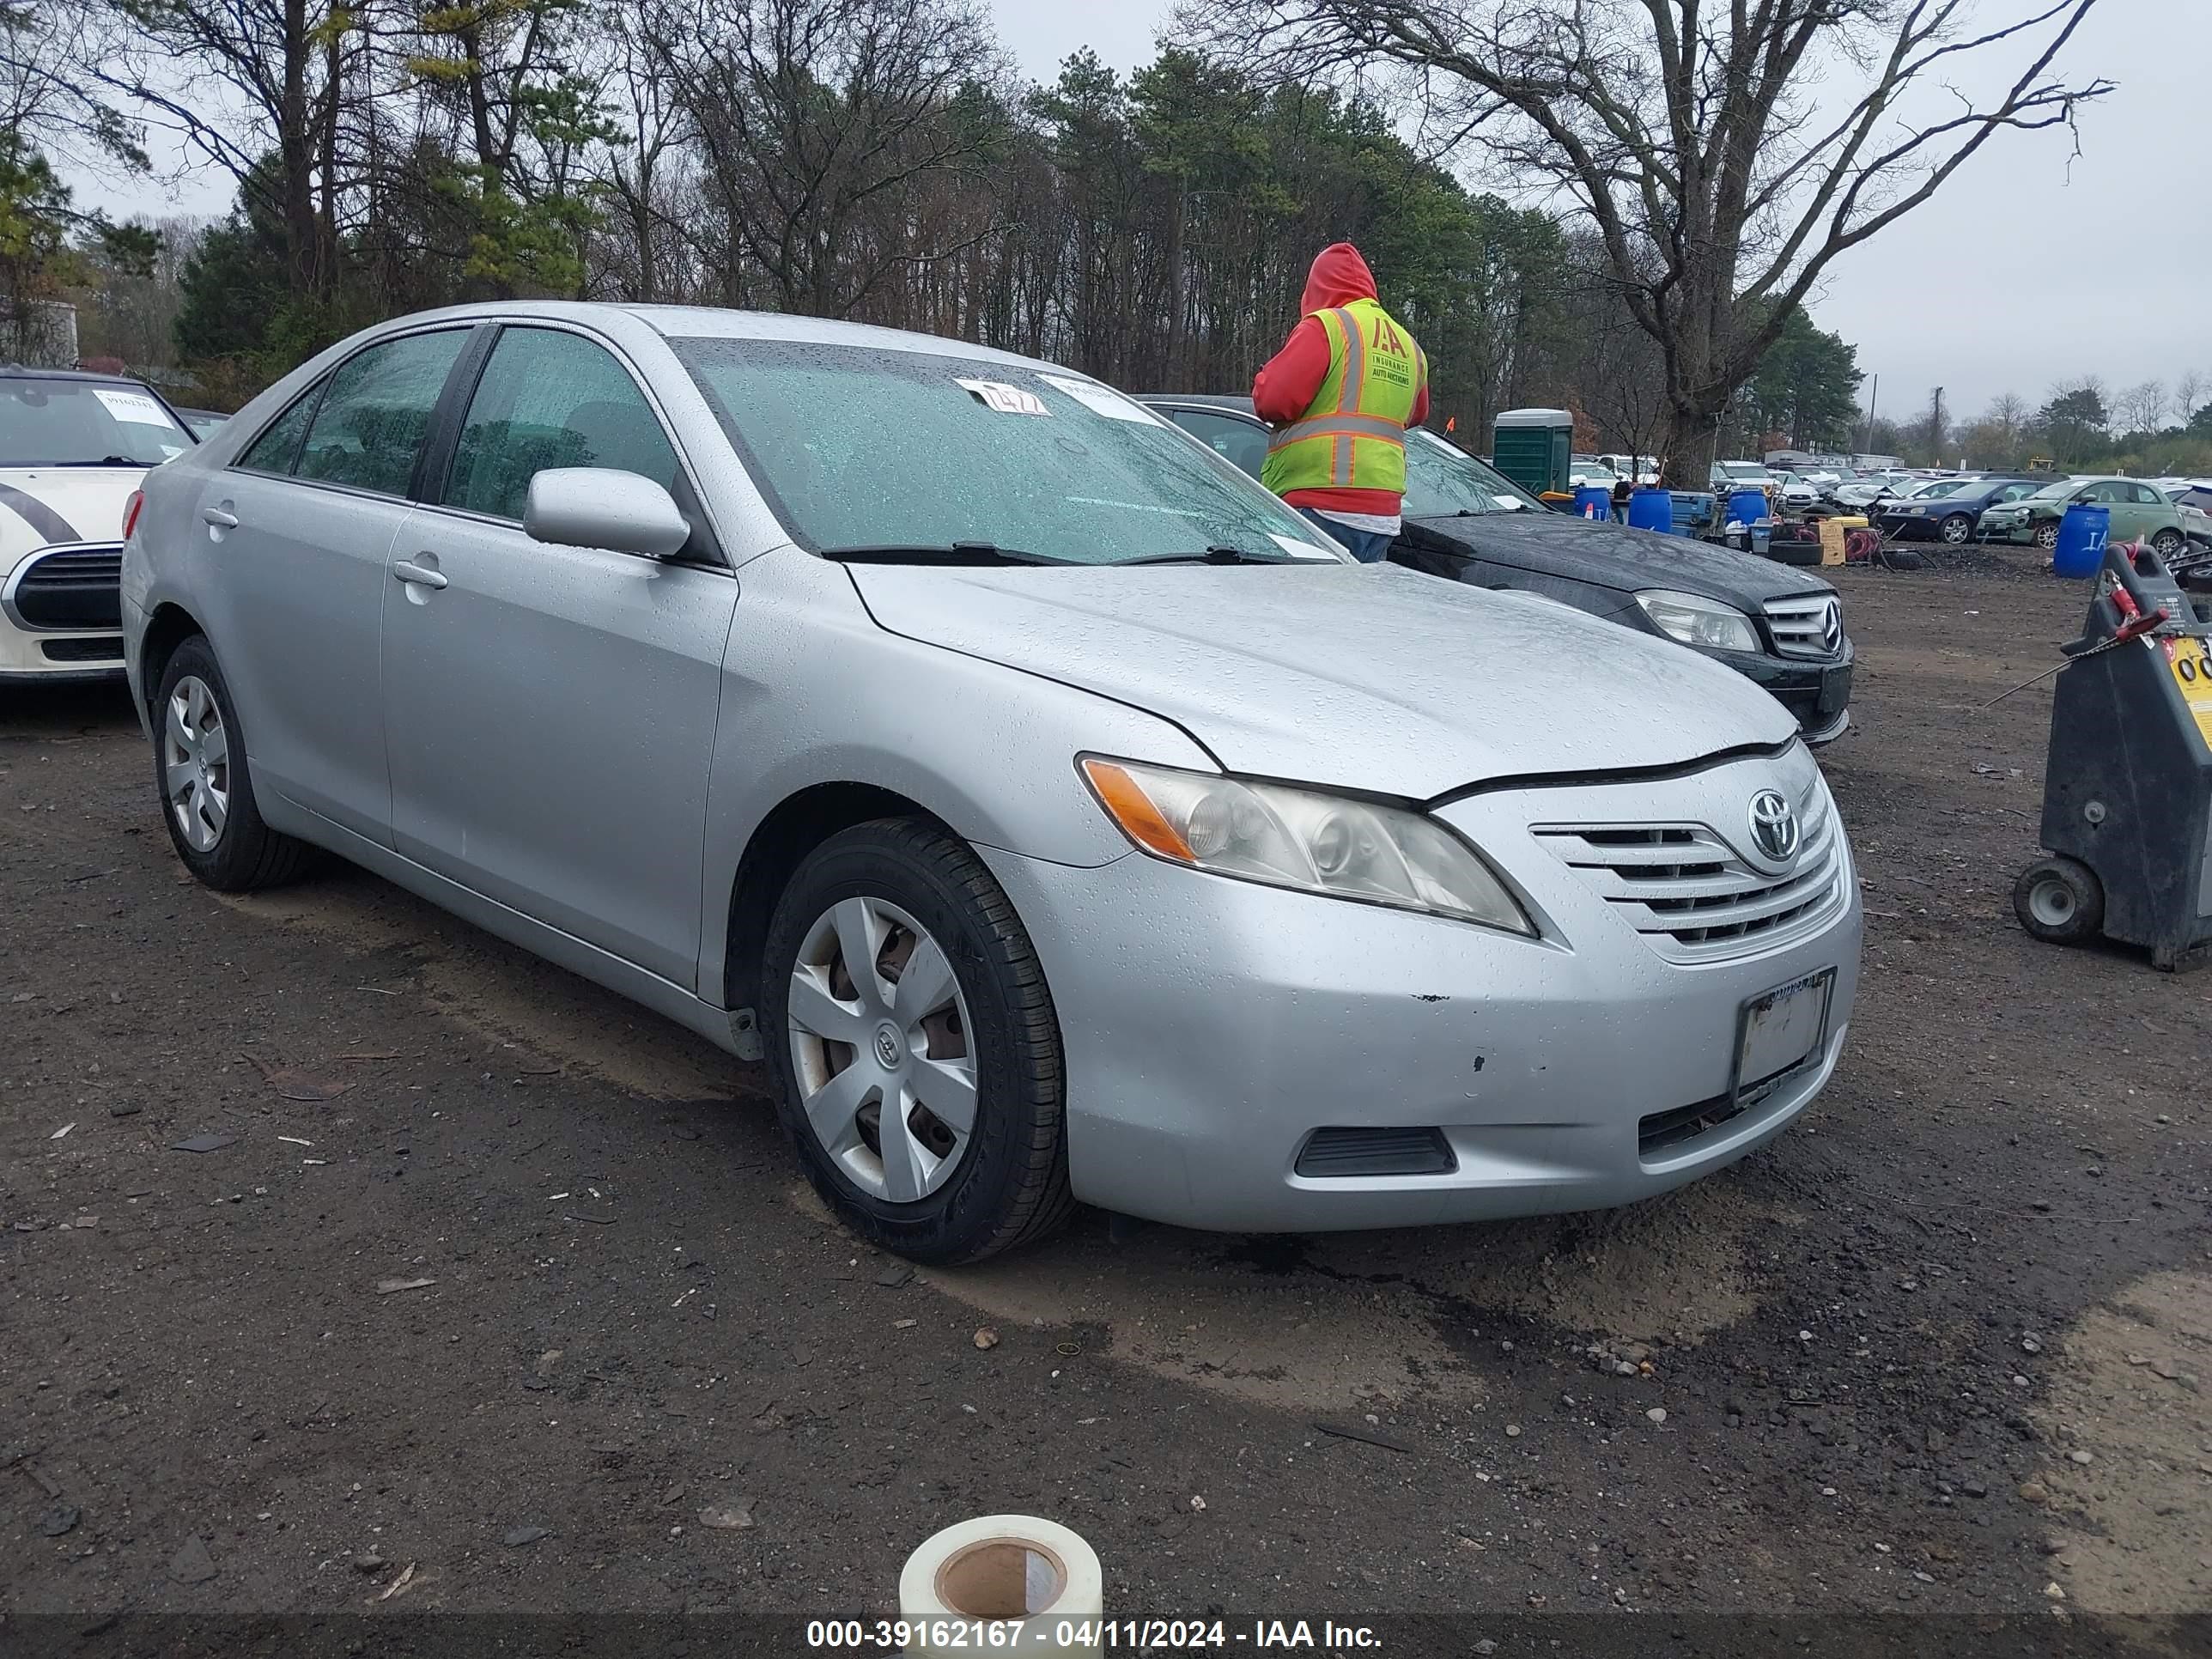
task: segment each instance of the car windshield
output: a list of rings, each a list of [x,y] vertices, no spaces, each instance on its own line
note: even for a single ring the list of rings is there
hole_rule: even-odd
[[[2069,497],[2080,486],[2075,480],[2066,479],[2046,485],[2026,499],[2033,501],[2060,501]]]
[[[1947,496],[1962,492],[1971,486],[1967,482],[1956,480],[1941,480],[1928,483],[1911,492],[1912,497],[1918,499],[1932,499]]]
[[[143,467],[156,465],[184,452],[194,442],[158,398],[142,386],[29,376],[0,376],[0,467],[27,468],[64,465]]]
[[[788,341],[698,337],[671,342],[787,529],[804,548],[823,554],[1005,556],[1042,562],[1103,565],[1235,551],[1255,559],[1342,560],[1311,525],[1259,485],[1143,406],[1091,380],[1024,364],[872,347]]]
[[[1434,434],[1419,428],[1408,433],[1406,448],[1407,483],[1401,511],[1406,517],[1449,517],[1545,509],[1541,502],[1490,466]]]
[[[1733,479],[1756,482],[1765,482],[1771,476],[1765,468],[1756,464],[1739,463],[1719,463],[1715,469],[1720,475]]]

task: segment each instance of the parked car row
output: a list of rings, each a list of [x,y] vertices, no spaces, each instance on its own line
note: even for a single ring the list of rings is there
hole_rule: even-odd
[[[1238,399],[1133,400],[1082,374],[957,342],[793,318],[604,305],[506,304],[400,319],[325,350],[203,437],[116,383],[56,382],[17,401],[81,397],[145,428],[74,456],[123,535],[119,574],[88,575],[151,743],[154,799],[184,867],[223,891],[295,880],[333,852],[748,1055],[766,1060],[798,1158],[826,1200],[864,1237],[925,1261],[972,1261],[1043,1235],[1080,1201],[1182,1224],[1257,1231],[1365,1227],[1608,1206],[1684,1183],[1778,1134],[1827,1081],[1848,1032],[1858,968],[1861,902],[1844,828],[1808,747],[1847,724],[1852,650],[1828,585],[1745,555],[1561,516],[1437,436],[1410,434],[1406,529],[1387,564],[1360,566],[1251,478],[1268,437]]]

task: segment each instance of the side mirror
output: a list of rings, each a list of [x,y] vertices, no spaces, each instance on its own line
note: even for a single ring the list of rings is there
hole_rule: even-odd
[[[634,472],[605,468],[563,468],[539,471],[530,481],[523,527],[532,539],[550,544],[612,550],[655,558],[669,558],[681,550],[691,538],[691,526],[664,486]]]

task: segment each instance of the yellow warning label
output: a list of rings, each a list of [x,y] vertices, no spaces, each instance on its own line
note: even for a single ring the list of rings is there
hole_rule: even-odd
[[[2208,655],[2203,641],[2186,636],[2165,641],[2167,661],[2183,700],[2208,748],[2212,746],[2212,655]]]

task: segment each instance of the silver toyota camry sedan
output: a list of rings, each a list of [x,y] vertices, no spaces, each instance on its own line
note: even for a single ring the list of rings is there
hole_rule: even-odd
[[[1724,666],[1553,603],[1350,562],[1273,497],[1164,421],[1085,375],[960,343],[852,325],[696,309],[518,303],[419,314],[356,336],[295,371],[194,450],[150,473],[131,512],[122,576],[128,672],[154,747],[153,783],[179,857],[202,882],[234,891],[295,878],[319,848],[353,861],[766,1065],[808,1176],[856,1231],[922,1261],[969,1261],[1041,1236],[1080,1202],[1194,1227],[1255,1231],[1365,1228],[1611,1206],[1673,1188],[1735,1159],[1781,1131],[1828,1080],[1845,1038],[1861,953],[1857,885],[1836,805],[1782,706]]]

